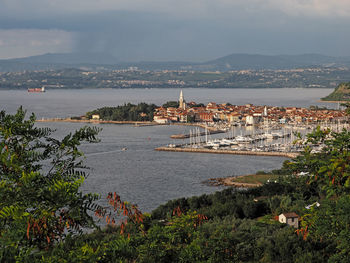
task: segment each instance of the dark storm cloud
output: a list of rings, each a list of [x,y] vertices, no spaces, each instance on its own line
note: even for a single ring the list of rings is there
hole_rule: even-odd
[[[258,0],[236,1],[219,0],[215,1],[172,1],[135,1],[134,5],[129,1],[99,1],[100,5],[95,1],[88,0],[84,2],[72,1],[70,8],[64,6],[65,0],[61,4],[57,1],[49,1],[55,4],[35,9],[44,2],[40,0],[32,1],[32,10],[25,11],[25,7],[10,3],[23,3],[19,0],[8,1],[8,5],[0,11],[0,28],[11,31],[15,29],[38,30],[59,30],[69,32],[71,51],[93,51],[111,53],[121,60],[194,60],[201,61],[232,53],[292,54],[301,53],[321,53],[333,55],[350,55],[349,45],[350,41],[349,27],[348,4],[341,0],[335,0],[334,4],[343,5],[343,10],[335,9],[324,0],[312,1],[300,1],[286,0],[282,3],[274,0],[262,1]]]

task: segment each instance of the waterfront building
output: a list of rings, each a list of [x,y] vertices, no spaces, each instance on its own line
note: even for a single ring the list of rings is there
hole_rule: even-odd
[[[93,114],[92,117],[93,120],[100,120],[100,115],[98,114]]]
[[[200,114],[199,112],[199,117],[200,121],[207,122],[212,122],[214,118],[214,114],[209,112],[210,113],[206,112],[201,112]]]
[[[246,116],[246,125],[252,125],[256,124],[256,122],[254,116],[250,115]]]
[[[230,123],[236,123],[240,121],[241,119],[241,114],[240,114],[237,112],[232,112],[228,114],[228,119]]]
[[[188,115],[186,111],[185,111],[183,112],[182,112],[178,114],[179,120],[179,121],[184,123],[188,121]]]
[[[165,124],[170,122],[169,119],[160,115],[154,115],[154,122],[162,124]]]

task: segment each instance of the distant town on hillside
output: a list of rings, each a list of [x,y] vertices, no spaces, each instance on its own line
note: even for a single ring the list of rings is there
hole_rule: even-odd
[[[79,69],[67,69],[26,71],[18,72],[0,72],[0,89],[29,89],[45,87],[48,93],[50,89],[73,89],[96,88],[334,88],[342,82],[346,82],[350,80],[350,72],[349,68],[343,67],[317,67],[277,70],[235,70],[223,72],[206,72],[186,70],[167,70],[157,71],[141,70],[135,67],[131,67],[126,69],[102,71],[95,71]]]

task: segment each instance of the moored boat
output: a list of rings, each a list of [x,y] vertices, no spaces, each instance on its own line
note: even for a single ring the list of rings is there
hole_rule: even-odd
[[[28,92],[45,92],[45,87],[44,86],[40,88],[28,88]]]

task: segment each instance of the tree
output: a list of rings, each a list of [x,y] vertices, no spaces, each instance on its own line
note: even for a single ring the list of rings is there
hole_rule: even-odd
[[[179,107],[179,102],[177,101],[169,101],[162,105],[164,108],[172,107],[177,108]]]
[[[331,251],[330,262],[347,262],[350,255],[350,251],[349,247],[350,243],[349,237],[350,233],[349,229],[350,221],[350,199],[349,195],[350,191],[350,132],[344,129],[340,132],[336,133],[329,130],[322,130],[319,128],[307,135],[305,151],[299,156],[293,160],[285,163],[284,168],[299,175],[299,180],[305,182],[305,188],[311,185],[316,185],[318,190],[318,201],[319,205],[310,207],[302,216],[302,227],[298,231],[304,238],[315,242],[320,240],[323,244],[327,244]],[[312,152],[308,144],[324,145],[322,151],[317,153]],[[300,176],[300,172],[307,172],[307,175]]]
[[[187,115],[187,121],[188,123],[192,123],[195,122],[195,116],[193,115]]]
[[[94,110],[85,114],[90,120],[93,114],[98,114],[102,120],[125,121],[153,121],[153,115],[154,111],[157,106],[154,104],[139,103],[138,105],[130,104],[132,103],[128,103],[121,106],[113,107],[105,107]]]
[[[285,162],[283,169],[286,171],[297,174],[301,172],[307,172],[309,179],[309,183],[316,182],[321,193],[328,195],[328,197],[340,195],[345,192],[350,193],[350,132],[344,129],[344,130],[338,133],[327,130],[322,130],[318,127],[315,131],[307,135],[304,152],[296,158],[291,161]],[[309,144],[324,146],[321,151],[317,153],[313,153]]]
[[[22,257],[27,257],[40,250],[52,246],[56,241],[64,239],[68,235],[73,236],[82,232],[82,229],[95,226],[92,213],[101,208],[94,202],[99,198],[97,194],[82,194],[80,187],[87,176],[83,162],[83,155],[78,148],[81,142],[97,142],[98,128],[84,127],[74,133],[70,133],[61,140],[51,137],[52,129],[35,127],[35,114],[26,119],[26,112],[20,107],[15,115],[6,114],[4,110],[0,112],[0,261],[14,259],[20,262]]]

